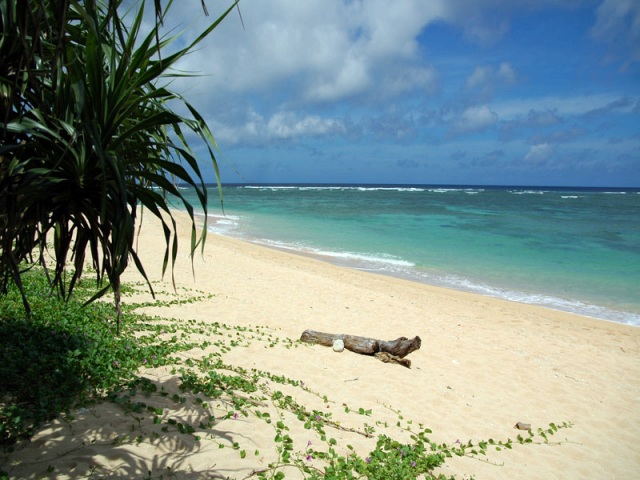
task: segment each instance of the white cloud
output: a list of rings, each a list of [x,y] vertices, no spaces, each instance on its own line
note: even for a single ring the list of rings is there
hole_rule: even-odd
[[[384,97],[391,97],[416,89],[420,90],[424,94],[434,94],[438,89],[439,83],[437,70],[431,66],[423,67],[417,67],[406,66],[398,68],[390,67],[380,82],[380,90],[379,94]]]
[[[344,63],[338,71],[334,72],[335,76],[327,75],[320,75],[310,86],[307,93],[307,97],[313,100],[326,101],[331,101],[336,100],[362,92],[372,83],[367,62],[363,57],[351,57],[345,59]]]
[[[492,103],[492,109],[499,115],[502,120],[518,120],[532,111],[548,111],[561,118],[568,116],[577,116],[586,114],[590,112],[608,108],[611,104],[617,104],[623,96],[616,92],[590,95],[530,97]],[[628,97],[629,101],[618,110],[622,113],[632,112],[635,103],[639,97]]]
[[[405,88],[397,88],[400,75],[411,79],[419,65],[417,37],[426,25],[442,17],[445,1],[425,2],[421,0],[407,0],[390,5],[385,0],[376,0],[345,2],[341,0],[243,0],[240,4],[244,25],[244,30],[234,12],[214,32],[201,49],[188,57],[180,66],[185,70],[201,72],[207,77],[199,81],[200,89],[235,92],[264,92],[276,85],[288,85],[291,89],[290,94],[317,101],[332,101],[397,85],[393,91],[403,92]],[[191,0],[188,8],[174,8],[167,17],[167,22],[189,24],[188,36],[200,31],[215,15],[212,5],[211,17],[205,18],[198,9],[200,2]]]
[[[541,144],[537,144],[530,147],[528,152],[523,159],[530,164],[544,164],[553,152],[553,146],[547,143],[543,143]]]
[[[446,0],[444,18],[449,22],[462,28],[467,39],[474,43],[486,46],[494,44],[501,40],[511,29],[510,17],[517,11],[530,11],[542,9],[550,6],[557,8],[572,8],[580,4],[581,0],[450,0]]]
[[[527,115],[526,120],[523,120],[523,124],[530,127],[544,127],[557,124],[562,121],[555,110],[540,110],[530,109]]]
[[[504,82],[508,84],[516,83],[515,82],[517,78],[515,71],[511,65],[511,64],[503,62],[500,65],[497,72],[497,77]]]
[[[493,13],[508,17],[516,10],[531,10],[549,5],[564,6],[575,4],[573,0],[541,0],[532,6],[531,2],[500,0],[401,0],[390,6],[386,0],[351,1],[337,0],[242,0],[239,5],[245,27],[235,10],[196,51],[180,63],[182,70],[202,74],[201,78],[178,79],[172,87],[211,104],[221,98],[236,95],[260,94],[279,108],[285,103],[288,108],[308,102],[333,102],[364,95],[367,99],[383,99],[415,89],[431,94],[438,89],[438,73],[419,55],[418,38],[428,26],[436,22],[443,22],[466,28],[485,28],[494,24]],[[178,25],[180,30],[186,28],[185,38],[193,37],[210,23],[230,2],[209,2],[210,17],[203,16],[199,0],[181,0],[180,4],[175,3],[168,15],[163,33]],[[506,63],[478,66],[467,80],[467,85],[490,97],[497,85],[510,85],[517,81],[518,76],[512,64]]]
[[[486,105],[469,107],[462,113],[454,123],[454,131],[461,133],[465,133],[481,131],[495,124],[498,120],[498,115]]]
[[[267,124],[267,135],[273,138],[289,138],[301,136],[317,136],[338,132],[345,133],[344,125],[338,121],[330,119],[324,119],[314,115],[310,115],[300,118],[293,112],[279,112],[272,116]]]
[[[544,29],[547,15],[566,14],[576,7],[575,25],[561,33],[569,35],[582,28],[576,48],[594,46],[585,42],[585,19],[594,19],[593,38],[611,44],[612,51],[620,53],[617,42],[628,44],[638,36],[640,1],[526,0],[359,0],[241,0],[244,29],[235,10],[198,50],[181,61],[181,69],[205,75],[200,78],[177,79],[171,88],[184,94],[204,114],[225,155],[241,145],[258,157],[279,159],[286,142],[310,148],[322,144],[351,157],[370,158],[369,152],[396,145],[422,152],[440,148],[472,152],[476,162],[510,161],[517,159],[527,166],[538,166],[591,141],[595,153],[604,138],[616,137],[628,153],[628,133],[640,107],[640,97],[628,74],[622,84],[609,64],[602,65],[602,70],[587,76],[569,61],[567,69],[582,77],[573,89],[566,90],[553,74],[557,58],[569,58],[574,52],[556,52],[541,66],[525,42],[503,43],[497,48],[484,48],[508,35],[519,38],[516,25]],[[200,0],[174,2],[162,32],[168,34],[177,23],[189,39],[203,30],[232,0],[206,0],[211,16],[203,16]],[[398,155],[407,167],[416,156]],[[499,159],[498,141],[504,149],[504,159]],[[545,72],[552,72],[539,84],[535,83]],[[269,153],[269,145],[277,145],[277,154]],[[591,64],[579,64],[583,70]]]
[[[622,43],[631,49],[631,61],[640,61],[640,3],[636,0],[604,0],[598,8],[596,12],[596,22],[592,29],[592,34],[595,38],[606,42],[619,44]]]
[[[344,134],[347,130],[343,122],[338,120],[323,118],[316,115],[307,115],[301,116],[291,111],[280,111],[267,118],[251,110],[247,115],[245,121],[234,128],[214,120],[208,122],[215,133],[218,143],[235,144],[240,142],[249,143],[262,143],[270,140],[287,139],[293,139],[303,137],[314,137],[332,134]]]
[[[467,37],[476,42],[483,45],[490,45],[496,42],[509,32],[510,28],[509,22],[504,18],[500,21],[492,23],[488,23],[485,21],[474,21],[467,24],[465,29]]]
[[[597,19],[592,31],[594,35],[604,36],[609,35],[615,35],[621,30],[630,30],[637,33],[640,28],[640,4],[634,0],[603,0],[596,12]]]
[[[466,88],[470,89],[474,89],[484,85],[489,82],[492,76],[492,67],[488,66],[477,66],[472,73],[468,78],[465,84]]]
[[[477,93],[482,98],[486,100],[492,96],[496,89],[502,86],[511,85],[516,82],[517,76],[515,71],[511,64],[503,62],[496,68],[489,65],[477,66],[465,82],[465,88],[469,91]]]

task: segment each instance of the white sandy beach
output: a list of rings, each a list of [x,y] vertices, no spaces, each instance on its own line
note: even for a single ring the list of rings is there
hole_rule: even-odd
[[[213,294],[209,299],[156,312],[176,318],[243,326],[260,326],[275,339],[298,339],[305,329],[365,336],[389,340],[402,336],[421,336],[422,348],[410,354],[412,369],[382,363],[375,358],[319,346],[285,347],[284,341],[269,349],[260,341],[224,354],[225,362],[248,369],[256,368],[304,382],[308,388],[330,398],[326,405],[317,397],[307,396],[296,399],[310,408],[330,408],[338,420],[357,423],[360,419],[345,414],[343,404],[373,412],[364,422],[395,422],[398,414],[433,430],[432,439],[438,442],[515,438],[521,432],[513,428],[516,422],[530,423],[534,429],[568,421],[574,425],[550,438],[550,444],[516,445],[513,450],[491,453],[488,462],[467,458],[452,459],[439,472],[464,478],[472,475],[479,479],[640,479],[640,329],[537,307],[454,291],[339,267],[313,259],[209,234],[204,254],[195,256],[193,271],[187,254],[189,227],[185,214],[177,213],[181,235],[181,254],[174,273],[177,286]],[[10,478],[83,478],[93,472],[93,478],[147,478],[148,471],[159,478],[223,478],[244,478],[270,461],[274,429],[252,416],[220,421],[218,443],[177,435],[155,441],[109,444],[108,437],[131,428],[132,420],[112,403],[77,413],[72,423],[60,419],[41,431],[30,444],[10,456]],[[160,226],[146,219],[139,243],[141,256],[151,280],[159,280],[164,241]],[[177,374],[158,368],[141,374],[178,392]],[[372,440],[336,429],[330,436],[365,451],[373,446]],[[232,448],[219,449],[219,441],[237,442],[250,453],[243,460]],[[187,401],[182,415],[197,416],[199,411]],[[308,433],[299,428],[290,434],[303,443]],[[287,471],[287,478],[300,478],[297,472]],[[196,357],[204,353],[196,348],[188,354]],[[126,279],[140,281],[132,271]],[[170,288],[170,276],[165,277],[166,290]]]

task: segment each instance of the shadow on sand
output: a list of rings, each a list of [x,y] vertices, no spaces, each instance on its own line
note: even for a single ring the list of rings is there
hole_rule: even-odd
[[[180,390],[180,375],[170,373],[169,367],[147,368],[124,389],[107,400],[87,403],[89,391],[94,390],[92,372],[86,370],[87,340],[83,335],[74,335],[32,322],[0,319],[0,478],[147,478],[222,479],[247,476],[236,468],[238,454],[232,447],[240,441],[246,441],[251,435],[250,427],[237,429],[239,422],[234,424],[234,434],[221,426],[229,420],[233,407],[224,400],[211,400]]]

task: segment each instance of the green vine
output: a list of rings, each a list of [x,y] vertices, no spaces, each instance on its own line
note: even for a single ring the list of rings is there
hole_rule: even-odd
[[[448,478],[436,472],[452,457],[488,458],[486,454],[532,443],[549,443],[550,437],[571,425],[562,423],[523,432],[513,439],[473,441],[439,444],[430,439],[431,431],[388,406],[383,406],[398,418],[396,422],[375,420],[371,409],[343,404],[336,412],[337,403],[324,394],[313,390],[302,381],[253,368],[249,370],[224,362],[223,354],[259,342],[267,348],[306,348],[297,341],[280,337],[273,330],[257,326],[236,326],[192,320],[180,321],[140,313],[146,307],[162,308],[215,298],[202,292],[162,293],[163,301],[131,303],[123,310],[122,335],[114,336],[110,305],[98,302],[82,309],[83,300],[92,294],[92,289],[82,282],[73,302],[63,303],[47,296],[30,294],[35,299],[32,318],[28,321],[23,318],[18,292],[12,290],[0,299],[0,386],[0,444],[8,460],[16,443],[26,441],[47,421],[60,416],[73,426],[73,411],[106,401],[116,403],[131,420],[131,429],[111,438],[112,445],[139,444],[156,440],[163,435],[186,435],[197,441],[213,441],[221,448],[232,448],[243,462],[265,454],[238,441],[230,442],[218,436],[216,429],[220,422],[252,418],[274,429],[269,464],[248,473],[244,478],[283,479],[293,473],[311,479],[379,479]],[[178,376],[180,393],[169,394],[164,388],[145,376],[145,369],[171,366],[171,372]],[[335,432],[357,436],[370,445],[368,453],[335,439]],[[45,291],[47,282],[35,272],[25,276],[25,286],[33,291]],[[172,401],[178,408],[187,405],[196,413],[194,421],[175,416],[166,401]],[[132,284],[123,289],[127,296],[135,297],[143,286]],[[303,440],[291,432],[309,431],[308,439]],[[9,476],[0,465],[0,480]],[[155,479],[177,473],[168,470]]]

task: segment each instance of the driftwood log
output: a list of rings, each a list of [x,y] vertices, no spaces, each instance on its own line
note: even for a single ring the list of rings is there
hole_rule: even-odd
[[[421,339],[417,336],[412,339],[401,337],[395,340],[387,341],[352,335],[323,333],[311,330],[305,330],[301,336],[301,341],[332,347],[336,340],[342,340],[345,349],[349,350],[356,353],[373,356],[386,363],[396,363],[409,368],[411,364],[410,360],[403,358],[412,352],[419,349],[421,345]]]

